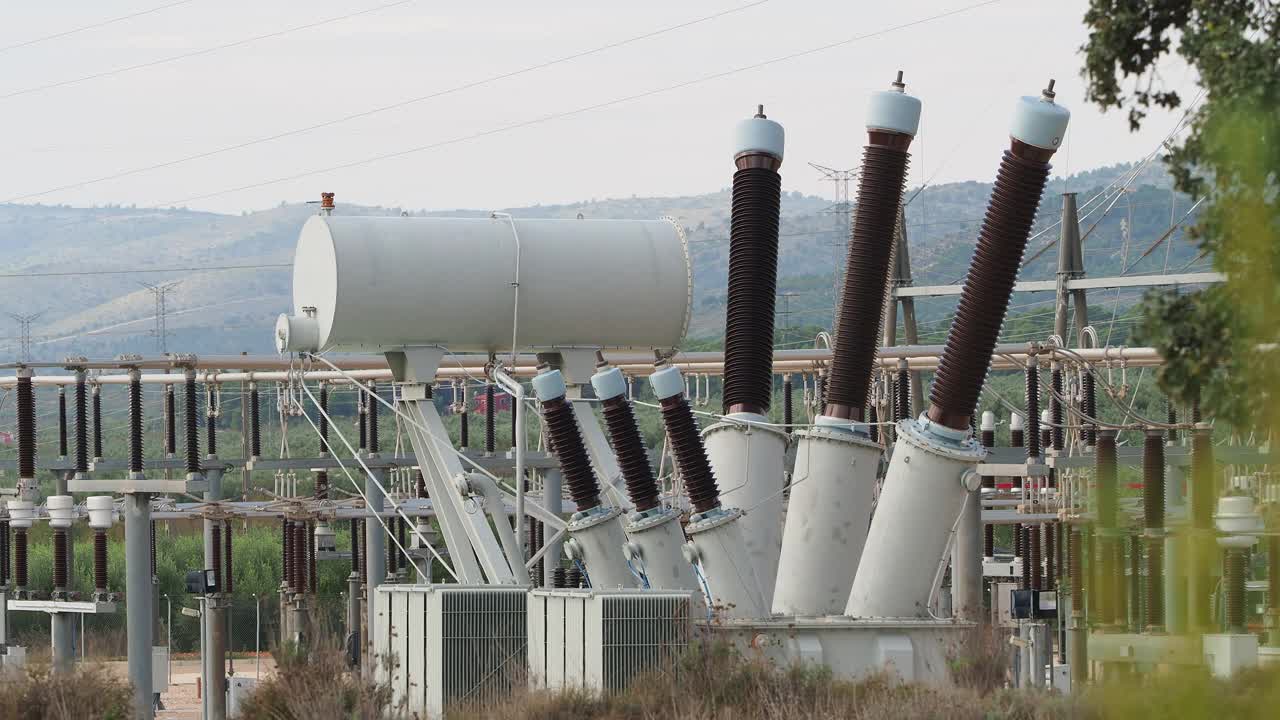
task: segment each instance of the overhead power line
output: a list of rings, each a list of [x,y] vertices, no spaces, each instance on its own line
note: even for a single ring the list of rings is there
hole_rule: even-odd
[[[501,73],[393,103],[363,110],[309,125],[177,158],[10,198],[4,201],[10,203],[148,172],[255,146],[298,135],[307,133],[443,97],[569,62],[703,23],[765,4],[771,0],[758,0],[749,4],[732,8],[582,51],[518,69]]]
[[[0,274],[0,278],[6,279],[17,278],[29,278],[83,276],[140,274],[176,272],[198,273],[203,272],[243,270],[259,270],[285,268],[293,267],[288,263],[274,263],[270,264],[244,265],[145,268],[110,270],[65,271],[37,272],[24,272]]]
[[[154,13],[178,6],[189,4],[196,0],[178,0],[158,6],[121,16],[116,17],[96,23],[75,28],[17,43],[6,46],[0,47],[0,53],[22,48],[65,37],[82,32],[100,28]]]
[[[129,66],[120,67],[105,71],[15,91],[0,96],[0,101],[88,81],[130,72],[216,52],[286,35],[303,30],[310,29],[324,25],[407,4],[415,0],[396,0],[391,2],[339,16],[331,17],[300,25],[219,45],[179,54]]]
[[[348,169],[386,160],[467,142],[590,112],[702,84],[744,72],[794,60],[909,28],[948,18],[997,3],[1003,0],[985,0],[981,2],[796,52],[665,86],[584,106],[441,141],[376,155],[357,160],[203,194],[157,204],[151,207],[172,206],[281,183],[329,172]]]

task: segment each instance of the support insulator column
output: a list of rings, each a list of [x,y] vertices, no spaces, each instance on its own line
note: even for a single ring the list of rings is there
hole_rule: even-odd
[[[1147,632],[1163,632],[1165,627],[1164,606],[1164,578],[1163,555],[1165,535],[1164,528],[1165,465],[1164,450],[1164,432],[1156,427],[1146,431],[1143,448],[1143,467],[1144,481],[1143,500],[1144,536],[1146,543],[1146,579],[1143,629]]]
[[[250,456],[255,459],[261,457],[260,411],[260,399],[258,386],[254,380],[249,382],[249,394],[250,410],[249,414],[250,428]]]
[[[77,368],[76,373],[75,400],[74,398],[76,416],[75,427],[76,451],[75,455],[76,473],[82,475],[88,472],[88,461],[89,455],[88,438],[87,396],[86,375],[84,368]]]
[[[199,442],[198,423],[198,411],[196,379],[195,369],[188,369],[185,374],[184,383],[184,401],[185,461],[188,478],[197,476],[202,472]]]

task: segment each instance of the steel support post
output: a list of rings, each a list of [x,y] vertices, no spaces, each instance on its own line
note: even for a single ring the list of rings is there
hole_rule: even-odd
[[[981,490],[969,491],[958,521],[955,540],[952,551],[952,598],[956,617],[964,620],[978,622],[985,617],[982,599],[983,571],[983,530],[981,516]]]
[[[375,628],[375,605],[372,601],[376,588],[384,582],[386,570],[386,548],[383,528],[376,515],[383,511],[385,498],[379,486],[383,483],[383,470],[373,469],[366,479],[365,492],[370,512],[365,522],[365,544],[364,548],[366,569],[366,592],[369,600],[366,604],[366,629]],[[367,632],[364,637],[370,637]]]
[[[562,482],[563,478],[558,467],[544,471],[542,475],[543,485],[543,506],[549,511],[559,516],[562,505]],[[561,566],[562,550],[562,540],[558,539],[553,542],[549,536],[545,542],[548,547],[544,554],[542,586],[551,588],[554,570]],[[547,530],[548,535],[554,534],[551,530]]]
[[[152,687],[153,618],[153,585],[150,565],[151,513],[149,493],[130,493],[125,496],[124,512],[125,522],[126,582],[125,586],[128,659],[128,673],[134,694],[134,717],[140,720],[151,720],[154,716],[154,701]]]
[[[204,624],[202,654],[203,673],[205,690],[202,700],[205,714],[203,720],[226,720],[225,660],[226,650],[226,612],[222,598],[222,588],[218,588],[218,593],[207,596],[201,618]],[[213,568],[222,561],[221,548],[214,548],[213,528],[221,522],[206,517],[203,521],[204,559],[204,568]],[[214,502],[222,499],[221,482],[223,473],[221,469],[210,469],[206,475],[207,487],[203,497],[207,501]],[[227,582],[225,573],[220,572],[223,584]]]

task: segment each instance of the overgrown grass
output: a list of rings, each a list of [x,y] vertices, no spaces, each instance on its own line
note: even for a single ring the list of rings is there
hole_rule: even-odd
[[[332,647],[315,651],[307,656],[287,648],[276,653],[277,672],[259,684],[241,708],[240,717],[246,720],[260,719],[281,720],[310,720],[314,718],[329,718],[351,720],[391,720],[405,716],[393,703],[390,686],[375,683],[350,670],[342,653]]]
[[[54,676],[48,662],[30,661],[25,668],[0,673],[0,717],[9,720],[79,720],[90,718],[97,720],[123,720],[131,716],[132,695],[129,683],[107,673],[102,667],[94,664],[78,665],[70,676]]]

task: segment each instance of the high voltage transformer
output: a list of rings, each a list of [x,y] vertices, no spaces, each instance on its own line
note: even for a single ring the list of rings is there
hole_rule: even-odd
[[[837,321],[825,350],[774,350],[784,129],[760,107],[731,131],[732,199],[724,353],[682,352],[692,311],[693,271],[684,231],[671,220],[357,217],[335,216],[332,193],[302,229],[294,256],[293,309],[274,326],[279,358],[133,357],[59,362],[75,374],[36,376],[33,362],[14,366],[18,431],[17,482],[0,520],[0,661],[17,665],[23,654],[5,635],[8,612],[48,612],[56,666],[65,671],[72,659],[71,616],[118,611],[107,582],[106,533],[124,520],[130,669],[139,717],[149,717],[167,647],[156,647],[155,520],[202,518],[206,562],[188,580],[201,599],[206,718],[227,716],[223,619],[234,593],[232,519],[277,521],[281,537],[280,638],[307,650],[316,631],[317,562],[350,561],[344,640],[352,664],[383,682],[414,712],[437,717],[453,702],[503,697],[516,683],[615,690],[673,661],[694,641],[719,638],[779,663],[815,662],[849,678],[884,672],[903,680],[947,684],[953,652],[987,624],[1015,647],[1014,684],[1071,688],[1154,666],[1205,665],[1221,675],[1280,656],[1280,549],[1274,526],[1280,483],[1267,471],[1222,482],[1204,419],[1103,423],[1097,405],[1113,371],[1161,362],[1150,349],[1100,347],[1084,322],[1078,340],[997,344],[1051,167],[1071,117],[1049,86],[1014,103],[1009,135],[945,345],[880,348],[886,309],[904,292],[903,193],[923,106],[899,75],[871,98]],[[60,439],[56,495],[36,496],[35,391],[58,384]],[[307,423],[321,442],[316,458],[268,457],[261,445],[262,396],[274,389],[280,422]],[[979,413],[978,401],[992,369],[1025,375],[1025,403],[1010,407],[1008,447],[999,446],[997,413]],[[1264,535],[1271,568],[1267,645],[1248,629],[1248,553]],[[102,458],[101,390],[126,386],[130,419],[126,462]],[[1084,311],[1076,200],[1064,198],[1059,306],[1072,294]],[[244,384],[244,458],[216,446],[221,389]],[[40,521],[52,527],[53,594],[37,598],[29,586],[30,528]],[[226,502],[220,480],[232,468],[279,473],[271,501]],[[164,460],[147,459],[143,444],[143,384],[166,387]],[[74,526],[84,519],[93,532],[94,588],[81,597],[67,572]],[[1119,502],[1119,466],[1143,468],[1139,507]],[[358,441],[334,417],[337,390],[355,394]],[[662,419],[661,447],[648,448],[636,415],[644,408]],[[495,424],[503,398],[510,398],[511,447],[497,447]],[[392,417],[405,442],[386,453],[379,443],[379,418]],[[912,411],[913,379],[933,372],[927,404]],[[1236,447],[1230,463],[1270,465],[1270,455]],[[1140,452],[1117,444],[1119,431],[1141,429]],[[483,418],[483,443],[470,436],[471,400]],[[334,528],[349,523],[351,548],[338,550]],[[798,378],[808,418],[798,418],[792,393]],[[297,471],[314,477],[312,496],[297,491]],[[1000,527],[1009,528],[1012,547],[997,546]],[[457,412],[457,433],[445,422],[444,410]],[[330,497],[339,482],[357,497]],[[709,410],[715,377],[722,404]]]

